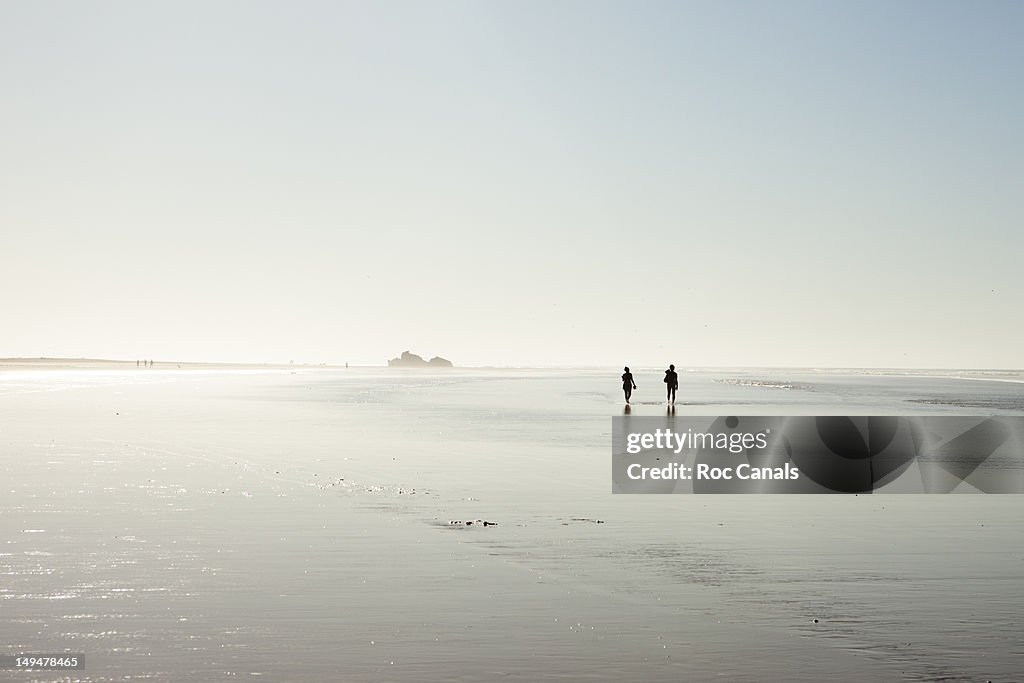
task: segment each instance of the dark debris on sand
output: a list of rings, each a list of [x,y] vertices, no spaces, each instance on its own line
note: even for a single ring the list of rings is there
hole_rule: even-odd
[[[448,525],[453,527],[468,526],[481,526],[485,527],[490,526],[497,526],[499,523],[478,519],[476,520],[468,520],[464,521],[456,520],[449,520]]]

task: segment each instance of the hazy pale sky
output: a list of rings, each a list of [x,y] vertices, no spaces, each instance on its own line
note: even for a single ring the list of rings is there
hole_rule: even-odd
[[[0,355],[376,363],[407,349],[469,365],[633,364],[954,367],[1024,367],[1024,3],[1016,2],[175,2],[4,2],[0,7]]]

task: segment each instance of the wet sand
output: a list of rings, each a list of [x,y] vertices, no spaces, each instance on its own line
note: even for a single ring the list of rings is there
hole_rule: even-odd
[[[67,680],[524,680],[1013,680],[1024,667],[1019,615],[1024,607],[1024,502],[1017,496],[793,497],[611,496],[608,472],[610,415],[621,410],[614,382],[592,372],[416,372],[246,369],[151,370],[10,371],[0,377],[0,462],[4,499],[0,521],[0,639],[6,652],[85,652],[87,667]],[[935,411],[936,405],[915,402],[956,394],[969,404],[1001,397],[1011,407],[1022,389],[1009,383],[972,382],[968,392],[954,379],[768,377],[773,384],[805,387],[793,389],[683,375],[679,410],[708,415],[743,409]],[[638,374],[640,411],[663,410],[643,392],[652,379]],[[498,526],[448,524],[481,518]],[[64,676],[36,674],[30,680],[64,680]]]

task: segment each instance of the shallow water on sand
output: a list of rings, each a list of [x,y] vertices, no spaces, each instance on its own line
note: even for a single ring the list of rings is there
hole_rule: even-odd
[[[1024,547],[1024,499],[1016,496],[611,496],[609,416],[623,412],[616,374],[587,371],[397,371],[352,369],[285,372],[83,371],[0,373],[0,653],[85,652],[87,667],[68,680],[493,680],[944,680],[1020,680],[1024,667]],[[1024,386],[1012,372],[984,378],[752,371],[683,373],[676,414],[1023,414]],[[632,415],[664,414],[660,373],[639,371]],[[497,521],[497,526],[450,526],[449,520]],[[60,680],[61,675],[34,674],[32,680]]]

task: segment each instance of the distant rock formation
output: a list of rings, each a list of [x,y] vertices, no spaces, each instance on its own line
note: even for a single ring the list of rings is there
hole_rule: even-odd
[[[424,360],[421,356],[412,353],[408,351],[404,351],[399,358],[390,359],[388,362],[388,367],[453,367],[452,362],[439,356],[435,356],[428,361]]]

